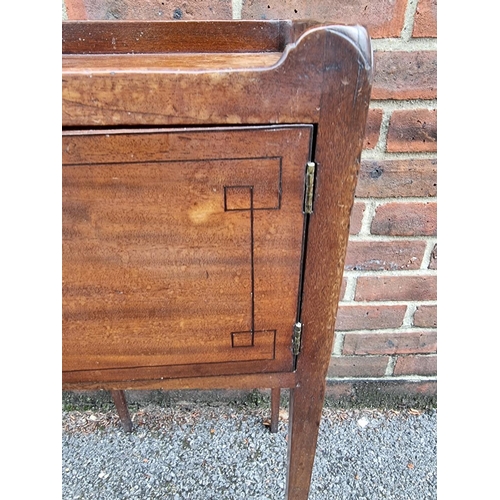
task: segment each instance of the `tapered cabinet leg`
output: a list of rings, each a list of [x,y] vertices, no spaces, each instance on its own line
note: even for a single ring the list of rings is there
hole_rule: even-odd
[[[271,419],[270,432],[275,434],[278,430],[279,409],[280,405],[280,395],[281,393],[280,388],[271,388]]]
[[[324,396],[324,388],[302,386],[290,390],[290,397],[288,443],[288,464],[286,494],[286,500],[307,500],[309,491],[319,429],[321,418]]]
[[[110,390],[111,394],[119,416],[123,426],[125,432],[132,432],[132,424],[129,413],[126,400],[124,390]]]

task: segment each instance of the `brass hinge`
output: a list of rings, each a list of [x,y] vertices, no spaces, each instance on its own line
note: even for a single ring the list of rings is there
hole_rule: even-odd
[[[292,352],[294,356],[297,356],[300,352],[301,344],[302,326],[302,322],[298,322],[294,324],[292,342]]]
[[[306,167],[305,186],[304,214],[313,214],[313,207],[314,185],[316,165],[314,162],[308,162]]]

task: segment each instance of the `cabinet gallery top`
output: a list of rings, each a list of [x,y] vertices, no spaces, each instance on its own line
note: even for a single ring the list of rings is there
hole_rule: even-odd
[[[70,21],[62,23],[62,68],[63,126],[172,125],[284,123],[317,123],[321,107],[321,98],[326,93],[368,99],[372,76],[372,51],[368,34],[364,27],[328,24],[311,21],[277,21]]]

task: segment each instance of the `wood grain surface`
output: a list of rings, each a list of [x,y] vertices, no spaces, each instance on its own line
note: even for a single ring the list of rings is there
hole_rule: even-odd
[[[172,22],[155,20],[141,21],[114,21],[108,20],[104,22],[85,20],[83,12],[79,13],[79,21],[68,12],[70,22],[62,22],[62,54],[120,54],[139,53],[143,54],[162,53],[201,53],[254,52],[258,53],[269,52],[282,52],[288,44],[293,43],[308,29],[325,23],[309,20],[268,20],[264,21],[244,20],[210,20],[188,21],[179,20]],[[79,0],[66,0],[66,4],[78,4]]]
[[[62,22],[62,46],[64,54],[82,54],[139,53],[178,53],[193,52],[197,53],[216,52],[254,52],[283,51],[291,24],[290,21],[273,21],[269,22],[251,21],[178,21],[174,22],[156,21],[101,21],[82,21]]]
[[[218,368],[212,364],[226,363],[230,373],[244,373],[252,362],[250,369],[260,371],[292,370],[291,331],[296,319],[304,218],[302,212],[304,167],[310,156],[311,126],[297,127],[272,127],[256,129],[136,132],[69,133],[63,137],[63,366],[64,372],[101,371],[117,369],[162,367],[162,375],[168,377],[170,365],[207,365],[201,373],[211,373]],[[209,144],[225,145],[222,151],[208,149]],[[181,376],[185,367],[177,366],[173,376]]]
[[[147,54],[143,61],[154,60],[155,64],[145,67],[141,57],[123,56],[124,66],[117,70],[118,55],[114,53],[78,55],[85,62],[82,66],[75,63],[75,48],[63,56],[62,86],[63,108],[63,127],[141,126],[162,125],[234,124],[315,123],[319,117],[321,89],[324,71],[325,29],[315,28],[299,37],[297,41],[286,45],[278,61],[271,64],[271,59],[276,60],[276,47],[259,55],[244,53],[234,56],[234,50],[221,54],[190,52],[191,56],[180,58],[176,52],[162,54],[163,62],[159,67],[157,57]],[[89,45],[83,39],[79,43],[84,52]],[[354,84],[358,75],[351,75]]]
[[[283,53],[277,52],[266,52],[262,53],[248,53],[194,54],[190,53],[170,54],[166,57],[162,54],[130,54],[108,55],[101,57],[97,57],[81,55],[65,55],[62,62],[63,71],[75,73],[82,70],[86,71],[90,63],[92,67],[92,74],[125,74],[131,71],[137,72],[160,71],[199,71],[200,69],[218,71],[241,69],[273,67],[280,59]]]

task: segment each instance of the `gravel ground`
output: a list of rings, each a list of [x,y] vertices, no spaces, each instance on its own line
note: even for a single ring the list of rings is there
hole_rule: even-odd
[[[128,434],[123,432],[115,412],[63,411],[62,482],[63,500],[90,499],[109,500],[136,499],[240,500],[283,499],[285,486],[288,413],[282,409],[278,434],[271,434],[267,429],[269,410],[264,408],[239,408],[226,403],[214,407],[207,405],[178,405],[168,408],[150,406],[131,412],[135,432]],[[400,411],[356,410],[343,411],[324,408],[319,436],[309,500],[375,500],[380,499],[415,500],[437,499],[437,411],[404,410]]]

